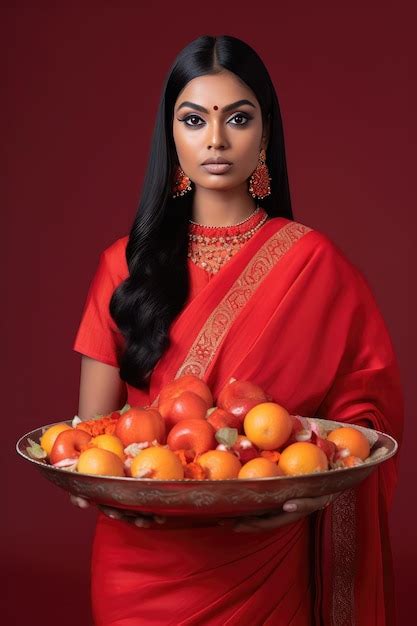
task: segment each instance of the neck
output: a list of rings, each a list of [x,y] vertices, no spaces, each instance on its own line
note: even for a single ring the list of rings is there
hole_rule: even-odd
[[[231,226],[240,222],[246,219],[252,215],[256,209],[256,201],[248,194],[246,182],[240,189],[226,190],[219,191],[214,189],[208,189],[197,186],[194,193],[192,213],[192,221],[205,226]]]

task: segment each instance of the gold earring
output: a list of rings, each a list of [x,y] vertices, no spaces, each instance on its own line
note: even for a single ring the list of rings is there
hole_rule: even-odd
[[[257,165],[249,180],[249,191],[254,198],[262,199],[271,194],[270,184],[271,179],[269,175],[269,171],[266,162],[266,152],[263,148],[260,152]]]
[[[173,178],[173,183],[171,189],[173,199],[174,198],[181,196],[188,192],[192,190],[190,177],[188,177],[179,165],[178,165],[175,170]]]

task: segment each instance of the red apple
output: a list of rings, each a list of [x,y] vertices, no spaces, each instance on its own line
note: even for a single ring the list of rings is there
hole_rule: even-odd
[[[166,422],[168,431],[176,424],[185,419],[205,419],[208,408],[206,401],[192,391],[183,391],[180,395],[173,399],[170,405],[165,411],[164,418]]]
[[[167,443],[170,449],[174,451],[182,449],[187,450],[193,450],[195,455],[201,454],[211,449],[215,448],[216,444],[214,428],[205,420],[194,418],[182,420],[175,425],[168,434]]]
[[[166,432],[166,425],[164,419],[155,408],[133,407],[121,415],[116,425],[115,435],[120,438],[125,448],[132,443],[139,443],[156,440],[161,444],[165,444]]]
[[[83,429],[72,429],[65,430],[58,434],[53,445],[49,458],[51,464],[53,465],[66,459],[77,459],[84,446],[88,444],[93,437]]]
[[[201,379],[194,375],[184,375],[170,382],[163,387],[160,393],[158,403],[158,409],[163,417],[167,417],[170,411],[173,400],[179,397],[183,392],[187,391],[192,392],[204,400],[209,409],[213,404],[213,397],[210,389],[206,383]]]

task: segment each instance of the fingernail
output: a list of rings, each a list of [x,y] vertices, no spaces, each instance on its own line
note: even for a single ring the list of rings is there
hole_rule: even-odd
[[[121,516],[119,514],[113,513],[109,513],[106,515],[112,519],[120,519]]]
[[[155,514],[154,518],[155,522],[159,523],[157,524],[162,524],[166,522],[166,517],[160,516],[156,516]]]
[[[134,520],[134,524],[139,527],[147,527],[149,526],[149,522],[140,518]]]
[[[292,503],[285,503],[283,507],[283,511],[284,510],[287,512],[293,512],[297,510],[297,505]]]
[[[77,497],[77,503],[80,508],[87,508],[89,507],[89,503],[85,500]]]

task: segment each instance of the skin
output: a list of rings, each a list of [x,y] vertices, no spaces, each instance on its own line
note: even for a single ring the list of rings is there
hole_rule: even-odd
[[[269,135],[268,123],[264,128],[259,103],[254,93],[233,73],[225,70],[215,75],[201,76],[190,81],[184,88],[175,102],[172,119],[173,136],[179,164],[195,188],[192,215],[193,221],[210,226],[225,226],[235,224],[249,217],[256,208],[256,201],[248,192],[248,180],[256,167],[261,148],[267,150]],[[323,509],[341,494],[329,496],[289,500],[281,509],[268,515],[235,518],[234,530],[238,532],[257,532],[279,528],[287,524],[293,523],[314,512]],[[100,510],[110,517],[146,528],[153,522],[164,524],[165,518],[158,516],[137,516],[127,515],[122,510],[99,506]],[[221,175],[208,173],[201,165],[206,158],[221,156],[234,163],[229,171]],[[81,497],[70,496],[71,502],[81,508],[89,507],[89,502]],[[237,104],[225,112],[224,108],[243,100],[250,102]],[[286,510],[287,505],[295,505],[296,511]],[[81,406],[78,415],[83,417],[86,413]],[[186,101],[193,105],[181,106]]]
[[[201,76],[190,81],[180,93],[174,105],[172,128],[179,164],[192,182],[195,189],[193,201],[192,220],[202,224],[222,226],[231,225],[241,221],[252,214],[256,208],[256,202],[248,190],[248,180],[257,166],[260,150],[268,145],[268,128],[263,128],[260,105],[254,93],[231,72],[225,71],[220,74]],[[220,175],[207,172],[201,165],[206,158],[222,156],[233,163],[228,172]],[[243,100],[250,102],[239,104],[224,112],[223,108]],[[194,106],[182,106],[186,101],[204,108],[205,112]]]

